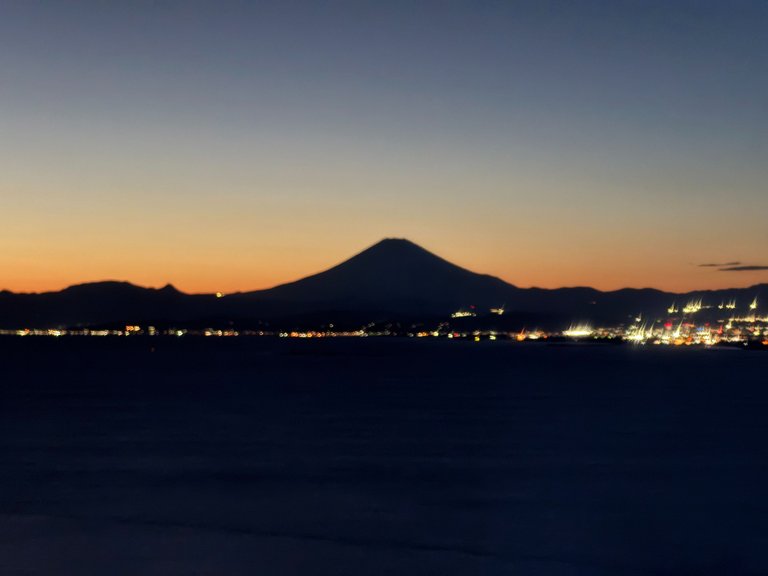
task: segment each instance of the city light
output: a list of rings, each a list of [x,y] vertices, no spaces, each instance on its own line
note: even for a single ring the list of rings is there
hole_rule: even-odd
[[[759,302],[756,296],[740,314],[731,312],[737,308],[735,299],[712,306],[701,299],[691,300],[681,309],[674,303],[659,316],[649,313],[632,315],[633,320],[626,324],[596,327],[588,323],[573,324],[561,331],[523,328],[515,331],[469,328],[463,320],[452,325],[451,320],[479,317],[474,307],[462,308],[450,314],[448,318],[431,325],[417,324],[406,326],[391,323],[377,324],[372,322],[358,328],[339,329],[331,322],[321,329],[258,330],[211,327],[203,328],[142,326],[138,324],[129,324],[116,328],[69,328],[65,327],[0,329],[0,336],[37,337],[187,337],[225,338],[240,337],[269,337],[307,339],[329,338],[390,337],[397,336],[424,339],[441,338],[451,340],[526,342],[568,340],[581,340],[623,342],[639,345],[698,346],[733,345],[749,345],[755,347],[768,347],[768,312],[758,310]],[[485,316],[488,320],[504,313],[504,307],[487,309]]]
[[[572,338],[582,338],[591,336],[595,332],[590,326],[586,325],[579,325],[577,326],[572,326],[566,330],[564,330],[562,334],[567,337]]]

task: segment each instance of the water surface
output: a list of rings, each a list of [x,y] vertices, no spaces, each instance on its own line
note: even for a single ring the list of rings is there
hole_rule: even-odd
[[[535,345],[369,339],[322,341],[285,341],[261,339],[6,339],[0,341],[0,574],[21,575],[391,575],[757,574],[768,572],[768,355],[761,352]]]

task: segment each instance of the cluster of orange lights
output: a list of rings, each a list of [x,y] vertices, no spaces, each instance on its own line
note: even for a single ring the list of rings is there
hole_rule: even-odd
[[[361,330],[356,331],[302,331],[280,332],[278,337],[285,338],[316,338],[339,337],[358,337],[367,336],[368,334]]]

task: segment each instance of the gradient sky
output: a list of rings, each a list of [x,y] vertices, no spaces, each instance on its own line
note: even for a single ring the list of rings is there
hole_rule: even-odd
[[[768,1],[579,1],[299,2],[7,0],[0,10],[0,289],[45,291],[84,281],[120,279],[154,287],[170,282],[185,291],[229,291],[262,288],[322,270],[386,236],[406,237],[460,265],[524,286],[592,285],[604,289],[650,286],[675,290],[739,286],[768,281],[768,270],[725,272],[698,264],[739,261],[751,267],[768,263]]]

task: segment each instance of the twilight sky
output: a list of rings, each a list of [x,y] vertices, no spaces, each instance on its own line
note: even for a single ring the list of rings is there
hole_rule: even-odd
[[[650,286],[673,290],[741,286],[767,281],[768,251],[768,3],[762,0],[451,1],[131,1],[7,0],[0,9],[0,289],[41,291],[92,280],[121,279],[155,287],[170,282],[185,291],[233,291],[266,287],[324,269],[386,236],[406,237],[460,265],[524,286],[592,285],[604,289]],[[737,262],[734,272],[698,264]]]

